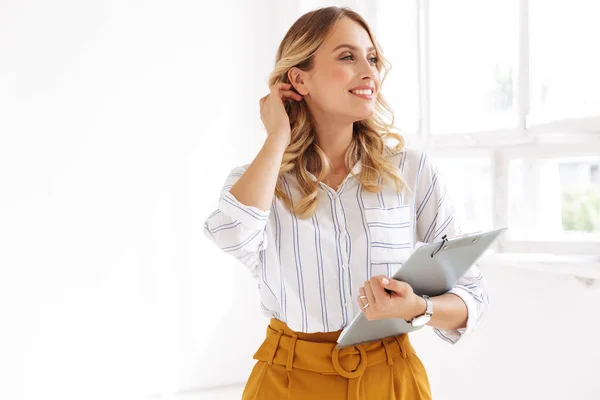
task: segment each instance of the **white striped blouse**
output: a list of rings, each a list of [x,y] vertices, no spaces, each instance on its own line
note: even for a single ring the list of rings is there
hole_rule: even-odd
[[[256,280],[260,296],[260,305],[266,317],[280,319],[296,332],[328,332],[343,329],[361,309],[357,301],[359,290],[365,281],[376,275],[392,276],[419,244],[440,241],[443,235],[450,237],[461,235],[461,230],[454,216],[454,209],[437,169],[424,152],[409,148],[394,153],[387,145],[384,151],[388,160],[399,168],[412,193],[405,188],[398,194],[393,184],[387,180],[382,192],[372,193],[364,190],[357,178],[349,174],[336,191],[324,183],[319,184],[317,210],[311,218],[304,220],[298,218],[287,210],[281,201],[274,196],[270,209],[266,211],[240,203],[229,191],[250,164],[234,168],[228,176],[222,189],[217,209],[207,217],[204,226],[205,235],[222,250],[237,259],[247,267]],[[450,343],[454,343],[473,330],[490,304],[484,277],[476,263],[449,292],[459,296],[465,303],[468,311],[467,328],[452,330],[433,328],[439,337]],[[301,197],[294,174],[285,173],[283,177],[285,190],[294,203]],[[357,175],[362,165],[359,160],[351,171]]]

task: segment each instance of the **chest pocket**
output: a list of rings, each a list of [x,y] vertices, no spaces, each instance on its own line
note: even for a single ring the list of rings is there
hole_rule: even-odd
[[[410,221],[410,207],[407,205],[389,208],[371,207],[365,207],[365,216],[370,235],[371,257],[371,263],[375,264],[386,263],[403,263],[412,248],[412,233]]]

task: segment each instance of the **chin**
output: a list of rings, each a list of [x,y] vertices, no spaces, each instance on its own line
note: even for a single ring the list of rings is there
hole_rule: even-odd
[[[367,111],[358,115],[356,115],[357,120],[363,120],[368,118],[372,116],[373,115],[375,110],[373,109],[371,109]]]

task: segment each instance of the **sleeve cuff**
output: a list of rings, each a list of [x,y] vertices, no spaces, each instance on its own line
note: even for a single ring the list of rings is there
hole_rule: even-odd
[[[228,191],[227,191],[219,202],[219,208],[224,214],[228,215],[231,219],[239,221],[243,225],[251,229],[258,230],[262,230],[266,225],[270,214],[270,210],[264,211],[256,207],[242,204]]]
[[[459,287],[454,287],[447,292],[459,296],[464,302],[467,309],[467,323],[465,328],[450,330],[434,328],[435,333],[447,342],[454,344],[460,340],[460,339],[474,330],[477,321],[477,306],[472,296],[465,290]]]
[[[471,294],[465,290],[459,287],[454,287],[447,292],[456,295],[461,298],[464,302],[466,306],[467,310],[467,323],[465,328],[458,329],[461,333],[467,335],[473,331],[476,325],[477,321],[477,305]]]

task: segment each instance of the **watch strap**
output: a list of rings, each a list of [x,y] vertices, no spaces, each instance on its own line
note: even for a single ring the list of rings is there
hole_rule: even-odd
[[[428,317],[430,318],[433,314],[433,303],[428,295],[424,295],[420,296],[426,301],[426,309],[424,313],[420,315],[416,316],[411,320],[407,320],[405,321],[412,325],[414,321],[415,321],[422,318],[423,317]]]

